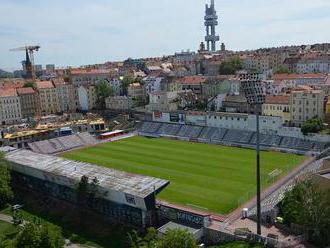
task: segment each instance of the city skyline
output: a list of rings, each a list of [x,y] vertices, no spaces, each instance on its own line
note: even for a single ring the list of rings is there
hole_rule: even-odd
[[[40,44],[41,48],[36,57],[36,64],[44,64],[53,63],[59,66],[93,64],[108,61],[124,60],[129,57],[147,57],[167,55],[186,49],[197,50],[200,42],[204,40],[205,30],[203,21],[205,4],[211,2],[207,0],[199,0],[189,5],[183,0],[159,1],[156,5],[149,0],[143,0],[138,3],[133,0],[125,0],[126,5],[115,1],[76,1],[65,2],[61,0],[53,3],[42,1],[0,0],[3,12],[0,16],[0,69],[20,69],[20,61],[24,59],[24,54],[17,52],[9,52],[9,49],[30,44]],[[325,0],[316,0],[312,2],[305,0],[293,0],[287,1],[279,0],[267,1],[255,0],[251,1],[243,0],[228,1],[222,0],[215,0],[216,9],[219,17],[219,25],[216,32],[220,35],[220,43],[224,42],[229,50],[243,50],[286,45],[320,43],[330,41],[330,32],[324,32],[324,28],[330,24],[330,18],[327,14],[330,10],[330,3]]]

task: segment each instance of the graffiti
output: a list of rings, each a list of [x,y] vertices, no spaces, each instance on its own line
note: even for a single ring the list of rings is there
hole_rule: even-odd
[[[48,195],[61,200],[69,202],[73,204],[77,204],[77,198],[75,189],[60,185],[50,181],[46,181],[36,178],[20,174],[21,173],[13,172],[13,178],[15,185],[18,185],[23,188],[29,187],[32,191],[40,193],[40,196],[44,195]],[[142,212],[140,209],[136,208],[126,205],[120,204],[103,199],[91,199],[88,203],[88,207],[92,210],[117,221],[125,223],[130,223],[136,226],[142,226]]]
[[[164,218],[168,219],[172,221],[195,226],[199,227],[203,227],[205,217],[201,215],[198,215],[188,212],[178,209],[168,207],[161,205],[160,208],[160,216]]]

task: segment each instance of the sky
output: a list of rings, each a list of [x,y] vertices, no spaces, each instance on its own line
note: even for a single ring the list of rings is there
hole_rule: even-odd
[[[9,49],[28,45],[40,44],[41,48],[35,57],[35,64],[54,64],[59,67],[74,66],[123,60],[129,57],[133,58],[169,55],[182,50],[197,50],[200,42],[204,39],[205,31],[203,20],[205,4],[211,0],[51,0],[0,0],[0,68],[10,70],[21,68],[20,61],[24,59],[24,52],[10,52]],[[226,44],[227,49],[234,50],[243,50],[286,45],[330,42],[330,0],[215,0],[216,9],[219,17],[219,25],[216,32],[220,35],[220,40]]]

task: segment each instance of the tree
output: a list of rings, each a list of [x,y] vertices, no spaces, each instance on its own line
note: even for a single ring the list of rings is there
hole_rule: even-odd
[[[4,153],[1,153],[0,151],[0,207],[2,207],[11,200],[12,200],[13,196],[13,192],[10,185],[11,179],[10,171],[9,171],[7,162],[4,157]]]
[[[29,87],[34,88],[35,84],[32,82],[26,82],[23,87],[25,88]]]
[[[82,176],[80,182],[79,182],[76,190],[77,198],[77,203],[82,207],[86,207],[88,195],[88,189],[89,179],[86,175]]]
[[[49,225],[42,225],[39,223],[31,222],[27,222],[24,226],[16,238],[15,245],[18,248],[59,248],[64,247],[64,242],[61,229],[57,227],[53,227]]]
[[[238,70],[242,69],[242,63],[239,57],[234,57],[229,60],[225,61],[222,63],[221,64],[219,70],[220,75],[226,75],[235,74]]]
[[[323,247],[330,245],[330,190],[323,190],[309,179],[297,184],[292,191],[287,193],[280,205],[280,207],[285,223],[289,224],[293,223],[302,225],[309,240],[309,241],[318,246]]]
[[[99,186],[99,182],[97,178],[93,178],[91,182],[89,182],[89,178],[86,176],[82,176],[80,181],[77,186],[76,192],[77,196],[77,202],[80,207],[80,211],[83,216],[84,214],[84,210],[89,206],[93,205],[93,202],[98,198],[100,198]]]
[[[113,90],[109,83],[105,80],[100,80],[96,85],[96,104],[99,109],[105,109],[105,99],[113,94]]]
[[[134,77],[130,75],[127,75],[123,77],[121,87],[122,85],[122,91],[123,95],[127,95],[128,91],[128,86],[133,83],[135,82],[135,81]]]
[[[322,119],[316,118],[308,120],[307,120],[303,125],[301,129],[302,133],[305,135],[309,133],[317,133],[323,130],[324,127]]]
[[[282,65],[280,65],[275,71],[275,73],[280,74],[289,74],[290,72],[290,71],[286,66]]]
[[[21,232],[18,235],[16,239],[16,247],[25,248],[37,248],[41,242],[41,237],[38,226],[36,224],[32,223],[27,223],[23,228]]]
[[[159,238],[157,230],[153,228],[149,228],[145,236],[141,238],[136,231],[131,232],[133,233],[128,234],[130,246],[132,248],[179,248],[177,247],[184,248],[197,248],[193,237],[187,230],[177,229],[171,229],[166,231],[165,235],[161,238]]]
[[[167,230],[164,236],[159,242],[157,247],[160,248],[179,248],[177,247],[184,248],[195,248],[196,246],[193,236],[186,230],[178,229],[169,229],[171,230]]]

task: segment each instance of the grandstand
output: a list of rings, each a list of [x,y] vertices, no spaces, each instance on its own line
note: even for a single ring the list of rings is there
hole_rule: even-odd
[[[223,140],[229,142],[234,142],[238,143],[249,144],[251,140],[254,133],[249,131],[235,130],[228,130],[228,131],[224,137]]]
[[[34,152],[42,154],[54,154],[59,153],[77,148],[83,147],[85,146],[98,144],[95,138],[88,133],[79,133],[77,134],[60,137],[47,140],[34,142],[28,144],[29,148]]]
[[[262,146],[266,146],[277,147],[280,145],[281,141],[282,138],[280,136],[272,135],[268,135],[260,134],[260,143]],[[252,138],[251,143],[251,144],[256,145],[257,136],[255,132]]]
[[[232,129],[219,128],[215,127],[208,127],[176,124],[152,122],[143,122],[138,128],[139,135],[155,137],[174,137],[180,139],[188,139],[194,141],[196,140],[200,142],[222,144],[238,145],[240,146],[253,147],[256,143],[256,134],[255,132]],[[264,134],[260,134],[260,143],[263,149],[267,149],[272,148],[294,152],[304,153],[309,151],[316,152],[320,152],[329,147],[328,143],[307,140],[291,137]]]

